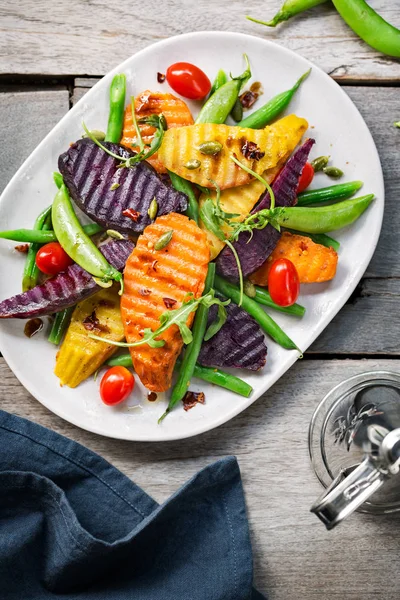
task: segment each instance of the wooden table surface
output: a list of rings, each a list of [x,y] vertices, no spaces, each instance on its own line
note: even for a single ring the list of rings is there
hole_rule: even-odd
[[[369,49],[346,26],[328,3],[272,31],[245,20],[245,13],[267,18],[280,6],[280,0],[156,0],[121,2],[114,0],[61,0],[55,3],[43,0],[24,0],[12,3],[0,0],[0,119],[2,130],[0,154],[0,191],[42,138],[98,78],[132,53],[159,39],[193,30],[228,30],[263,36],[303,54],[333,76],[353,99],[371,130],[382,161],[386,187],[386,206],[382,238],[364,277],[351,299],[301,360],[267,393],[242,414],[220,428],[190,440],[160,444],[144,444],[115,441],[82,431],[48,412],[21,386],[3,359],[0,359],[0,407],[42,424],[76,440],[104,456],[161,502],[199,469],[219,457],[235,453],[241,465],[253,542],[256,585],[273,600],[399,600],[400,578],[398,566],[400,515],[373,517],[357,513],[330,534],[308,509],[321,491],[308,463],[307,431],[312,412],[321,398],[340,380],[370,369],[400,370],[400,319],[400,184],[399,167],[400,133],[391,123],[400,118],[400,63]],[[400,27],[400,3],[387,0],[370,2],[391,22]]]

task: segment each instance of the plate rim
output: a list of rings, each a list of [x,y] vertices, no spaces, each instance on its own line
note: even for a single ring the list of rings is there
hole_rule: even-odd
[[[335,85],[340,91],[343,101],[356,112],[359,122],[363,124],[370,139],[379,171],[382,185],[382,195],[379,199],[380,212],[378,216],[380,225],[375,229],[374,239],[369,244],[368,261],[364,261],[365,267],[359,278],[355,279],[343,295],[336,311],[327,318],[323,316],[318,326],[315,330],[308,344],[303,347],[304,353],[329,324],[343,307],[362,278],[374,254],[381,233],[385,202],[385,191],[382,167],[378,151],[374,140],[369,128],[357,107],[341,86],[334,81],[330,76],[317,65],[305,58],[300,54],[277,43],[259,36],[229,31],[210,31],[206,30],[175,35],[149,44],[133,54],[103,76],[59,121],[50,131],[17,170],[3,191],[0,197],[0,210],[3,196],[19,177],[27,162],[34,155],[38,154],[49,138],[53,136],[62,126],[64,121],[80,109],[80,105],[89,97],[96,93],[98,84],[103,84],[124,68],[134,58],[143,57],[156,46],[160,47],[165,46],[176,40],[184,40],[188,38],[203,37],[228,38],[256,40],[270,47],[278,47],[280,51],[290,57],[300,58],[303,62],[324,77],[328,85]],[[248,398],[242,398],[243,402],[236,405],[232,405],[232,409],[216,418],[211,424],[202,425],[201,418],[198,422],[198,426],[194,432],[182,433],[176,432],[161,436],[140,435],[140,431],[135,431],[133,436],[108,432],[96,425],[83,425],[62,410],[63,404],[54,406],[47,402],[35,385],[30,383],[29,377],[24,375],[15,361],[7,356],[7,352],[2,349],[3,332],[0,327],[0,349],[6,362],[19,381],[32,396],[52,413],[79,428],[108,438],[139,442],[165,442],[191,438],[212,430],[231,420],[255,402],[273,386],[294,364],[300,356],[294,355],[284,368],[278,367],[269,382],[264,384],[261,381],[259,389]]]

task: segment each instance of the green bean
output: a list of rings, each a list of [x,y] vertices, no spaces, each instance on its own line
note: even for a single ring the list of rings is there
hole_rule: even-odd
[[[0,232],[0,239],[6,239],[21,242],[28,243],[45,244],[57,241],[57,238],[54,231],[50,229],[46,230],[46,229],[39,230],[33,229],[20,229],[16,230],[9,230]],[[84,225],[83,229],[88,236],[92,236],[104,230],[100,225],[93,223],[92,224]]]
[[[166,410],[160,418],[158,423],[162,422],[167,415],[186,394],[192,376],[201,347],[207,326],[207,322],[209,309],[202,304],[198,308],[195,315],[192,330],[193,339],[191,343],[186,347],[181,365],[179,371],[177,380],[172,390],[168,406]],[[215,274],[215,263],[209,263],[203,294],[207,294],[213,286]]]
[[[276,220],[278,224],[289,229],[293,229],[307,233],[319,234],[337,230],[349,225],[359,218],[371,203],[374,198],[373,194],[363,196],[353,199],[345,200],[333,205],[318,207],[286,207],[277,213]]]
[[[275,303],[271,298],[269,292],[265,289],[255,285],[256,290],[256,294],[254,299],[260,304],[262,304],[280,312],[300,317],[304,316],[306,309],[302,306],[296,303],[290,306],[286,307],[280,306]]]
[[[110,284],[110,280],[118,281],[123,289],[123,282],[122,275],[118,270],[111,266],[100,251],[86,234],[78,220],[74,211],[66,186],[63,184],[56,194],[52,207],[52,220],[55,233],[59,242],[68,255],[80,266],[94,276],[98,284],[106,287]]]
[[[276,15],[269,21],[263,21],[249,16],[245,17],[249,20],[259,24],[265,25],[269,27],[274,27],[278,24],[285,21],[298,14],[309,9],[310,9],[327,1],[328,0],[286,0]]]
[[[256,301],[244,295],[242,301],[242,308],[250,315],[254,318],[263,330],[266,333],[276,342],[283,347],[287,349],[294,349],[301,352],[297,346],[280,327],[259,305]],[[240,297],[240,289],[217,275],[215,277],[215,289],[239,305]]]
[[[352,181],[323,188],[305,191],[299,194],[297,200],[297,206],[304,206],[336,200],[342,200],[347,199],[354,195],[363,185],[363,181]]]
[[[173,187],[178,191],[184,193],[188,198],[188,206],[186,212],[187,216],[198,224],[199,220],[199,211],[198,202],[191,183],[178,175],[170,171],[168,171]]]
[[[213,94],[228,81],[227,76],[224,70],[220,69],[217,74],[213,82],[209,95],[209,97]]]
[[[251,75],[250,67],[247,55],[244,55],[247,65],[246,70],[239,76],[229,81],[217,89],[217,90],[206,102],[203,106],[195,122],[196,124],[201,123],[207,123],[220,124],[224,123],[231,112],[237,99],[241,88],[250,79]]]
[[[193,376],[197,378],[226,389],[236,393],[244,397],[249,397],[253,389],[251,386],[241,379],[222,370],[210,367],[206,367],[196,364],[194,368]],[[110,359],[106,362],[107,365],[112,366],[118,366],[133,367],[131,355],[126,353]],[[179,358],[176,362],[176,368],[179,368],[181,364],[181,360]]]
[[[239,123],[243,118],[243,107],[239,97],[238,97],[230,114],[233,119],[236,123]]]
[[[390,24],[385,20],[364,0],[333,0],[334,6],[344,20],[358,36],[373,48],[389,56],[400,57],[400,30]]]
[[[264,127],[279,115],[289,104],[298,89],[304,80],[309,76],[311,69],[310,69],[302,75],[294,85],[293,87],[277,95],[264,105],[244,119],[238,123],[238,126],[257,129]]]
[[[327,247],[331,247],[337,252],[339,251],[340,245],[338,241],[327,235],[322,233],[317,234],[313,233],[305,232],[294,230],[290,230],[291,234],[296,234],[308,237],[314,242],[322,245]]]
[[[23,274],[22,285],[22,291],[24,292],[33,288],[37,283],[39,271],[36,265],[36,255],[40,247],[40,243],[31,243],[26,257]],[[33,231],[39,232],[47,226],[46,222],[50,218],[51,212],[51,207],[49,207],[41,212],[35,222]],[[16,239],[15,241],[28,241],[24,240]]]
[[[106,142],[119,143],[122,135],[124,115],[126,88],[126,78],[124,74],[116,74],[111,82],[110,91],[110,106],[108,124],[105,140]]]
[[[73,306],[67,308],[56,313],[49,336],[48,341],[56,345],[59,345],[69,325],[71,318],[73,312],[75,307]]]

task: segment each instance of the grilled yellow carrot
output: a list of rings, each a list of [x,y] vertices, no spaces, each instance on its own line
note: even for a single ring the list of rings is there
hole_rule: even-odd
[[[124,331],[121,317],[120,300],[118,293],[119,285],[107,289],[103,289],[93,296],[79,303],[73,313],[66,335],[56,358],[55,374],[60,380],[61,385],[65,385],[74,388],[90,376],[116,351],[116,347],[90,338],[87,334],[92,333],[109,338],[114,341],[121,341],[124,337]]]
[[[194,183],[210,188],[217,183],[221,189],[231,188],[249,183],[253,178],[230,159],[234,155],[239,161],[259,174],[283,164],[289,157],[293,149],[293,138],[297,138],[297,144],[308,127],[307,121],[294,115],[290,115],[260,130],[255,130],[233,126],[209,124],[200,124],[168,130],[165,134],[158,156],[167,169]],[[204,151],[206,142],[218,142],[221,148],[215,155]]]
[[[179,308],[190,292],[196,298],[200,297],[203,291],[209,258],[209,248],[205,233],[194,222],[181,214],[171,213],[160,217],[145,229],[127,262],[124,273],[124,293],[121,300],[121,310],[125,331],[125,336],[128,342],[135,342],[141,339],[145,328],[156,330],[160,325],[159,316],[169,309]],[[156,392],[165,391],[170,387],[174,366],[183,344],[177,325],[172,325],[159,337],[165,341],[164,347],[152,348],[146,344],[130,349],[134,368],[143,384],[150,390]],[[170,241],[160,249],[157,249],[160,237],[169,232],[173,232]],[[186,323],[191,326],[194,315],[193,312]]]

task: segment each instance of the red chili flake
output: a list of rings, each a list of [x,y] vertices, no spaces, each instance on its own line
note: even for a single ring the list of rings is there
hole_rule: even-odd
[[[265,156],[265,152],[262,152],[258,146],[253,142],[246,140],[245,140],[241,148],[241,151],[243,155],[246,159],[252,159],[258,161]]]
[[[156,264],[157,266],[158,260],[154,260],[151,266],[152,270],[157,271]]]
[[[251,91],[247,91],[245,92],[239,96],[239,99],[241,104],[244,109],[248,109],[252,107],[258,98],[258,94],[255,93]]]
[[[164,299],[163,297],[163,301],[167,309],[173,308],[176,305],[177,301],[173,299],[165,297]]]
[[[148,401],[153,402],[157,400],[157,394],[154,392],[149,392],[147,397],[148,399]]]
[[[145,288],[141,288],[139,291],[140,295],[145,296],[146,296],[150,295],[151,291],[150,289]]]
[[[102,325],[97,318],[95,310],[94,310],[91,315],[89,315],[84,319],[82,323],[85,329],[89,331],[97,331],[107,333],[111,332],[107,325]]]
[[[21,253],[27,253],[29,249],[29,244],[23,244],[15,246],[15,250]]]
[[[157,80],[159,84],[160,82],[160,84],[164,82],[166,78],[166,75],[159,72],[157,74]]]
[[[129,218],[135,222],[137,222],[141,214],[141,213],[130,208],[123,210],[122,213],[125,216]]]
[[[187,411],[192,408],[197,404],[199,403],[201,404],[205,404],[205,394],[202,392],[198,392],[187,391],[182,401],[183,403],[184,410]]]

